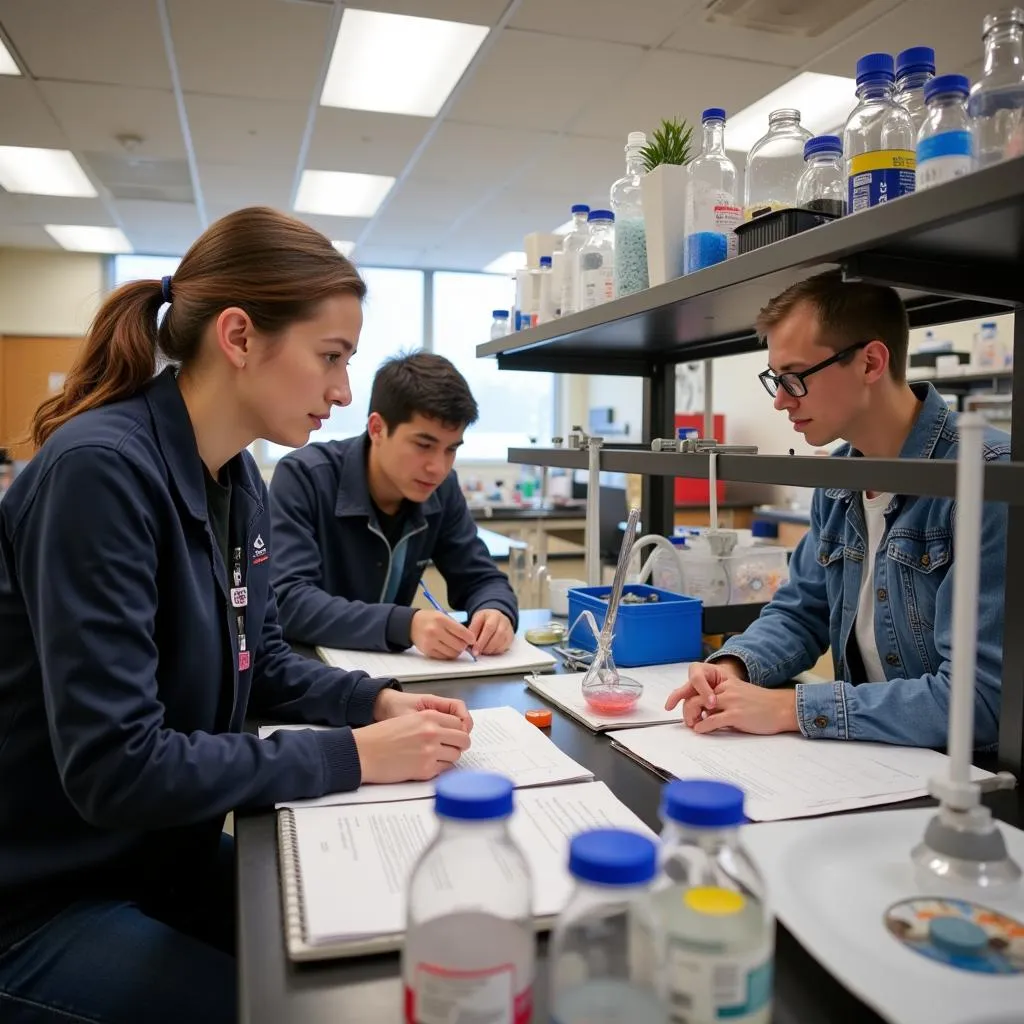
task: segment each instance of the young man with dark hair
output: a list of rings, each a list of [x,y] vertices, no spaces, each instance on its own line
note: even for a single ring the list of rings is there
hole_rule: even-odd
[[[669,697],[668,708],[685,699],[683,719],[699,733],[725,728],[764,734],[798,730],[809,738],[853,739],[935,747],[946,746],[950,689],[955,503],[953,499],[831,489],[814,491],[809,531],[792,554],[789,580],[748,630],[727,642],[710,660],[692,664],[688,682]],[[814,447],[845,439],[833,456],[954,460],[958,442],[957,418],[930,384],[907,384],[906,373],[909,328],[905,308],[893,289],[865,283],[846,283],[830,272],[797,283],[769,302],[756,321],[757,332],[767,341],[769,368],[759,375],[775,406]],[[1006,505],[986,503],[984,508],[974,721],[976,747],[985,748],[997,743],[1001,688]],[[812,667],[830,646],[836,681],[785,686],[793,676]],[[986,461],[1009,459],[1009,435],[988,429],[983,449]]]
[[[373,382],[366,433],[351,439],[310,444],[285,456],[277,465],[270,488],[275,564],[274,578],[280,622],[287,638],[307,644],[350,649],[398,651],[414,646],[431,658],[454,659],[469,648],[474,654],[500,654],[510,647],[517,623],[517,603],[506,576],[497,568],[479,537],[452,466],[466,428],[477,420],[479,410],[464,378],[445,357],[419,352],[389,359],[378,371]],[[445,579],[451,604],[468,612],[468,625],[462,625],[441,611],[410,608],[426,564],[432,560]]]

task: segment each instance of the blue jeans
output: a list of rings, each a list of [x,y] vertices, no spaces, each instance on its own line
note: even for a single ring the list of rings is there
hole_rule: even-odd
[[[74,903],[50,922],[0,956],[0,1021],[8,1024],[173,1024],[234,1024],[237,1002],[234,950],[234,845],[232,837],[223,834],[215,860],[185,865],[160,893],[137,902],[92,900]]]

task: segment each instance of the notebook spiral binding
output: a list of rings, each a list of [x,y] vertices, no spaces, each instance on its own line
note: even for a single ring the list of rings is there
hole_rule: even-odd
[[[310,950],[305,941],[306,929],[303,907],[300,864],[298,854],[298,844],[293,810],[283,809],[278,813],[278,845],[281,861],[280,869],[282,901],[282,910],[286,943],[290,957],[297,960]]]

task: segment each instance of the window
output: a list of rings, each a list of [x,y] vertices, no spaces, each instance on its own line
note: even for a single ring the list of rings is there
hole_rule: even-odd
[[[466,433],[465,443],[459,454],[460,460],[506,461],[508,448],[528,446],[532,437],[547,444],[554,430],[554,387],[551,373],[500,370],[495,359],[477,359],[476,346],[487,338],[493,309],[509,309],[513,298],[511,281],[505,276],[480,273],[435,272],[433,276],[433,351],[450,358],[467,380],[480,409],[479,421]]]
[[[113,256],[113,289],[129,282],[141,279],[159,279],[166,275],[173,275],[180,263],[180,257],[129,254]]]

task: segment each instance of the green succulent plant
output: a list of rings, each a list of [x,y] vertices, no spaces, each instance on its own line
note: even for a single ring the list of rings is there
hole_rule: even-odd
[[[662,120],[661,125],[652,132],[649,142],[641,151],[647,173],[662,164],[686,165],[690,160],[693,129],[686,121],[674,118],[670,120]]]

